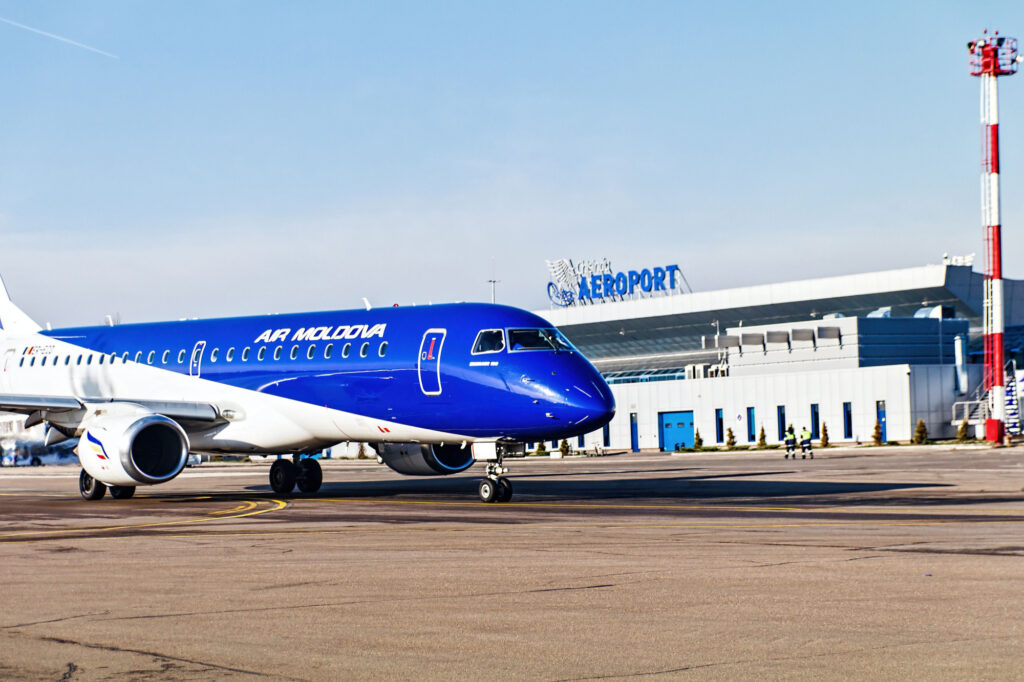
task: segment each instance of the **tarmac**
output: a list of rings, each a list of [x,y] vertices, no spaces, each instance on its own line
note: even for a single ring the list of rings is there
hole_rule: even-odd
[[[590,458],[508,460],[516,497],[508,504],[483,504],[475,495],[480,466],[450,478],[403,478],[373,461],[326,461],[324,488],[314,496],[274,496],[267,482],[268,464],[204,464],[159,487],[141,488],[132,500],[85,502],[77,495],[77,467],[0,468],[0,679],[76,680],[121,679],[518,679],[541,680],[650,679],[1002,679],[1024,676],[1024,448],[901,447],[825,449],[813,460],[784,460],[780,451],[667,454],[646,453]]]

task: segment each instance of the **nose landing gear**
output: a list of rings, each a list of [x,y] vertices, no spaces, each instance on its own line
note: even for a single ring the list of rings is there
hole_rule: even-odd
[[[508,479],[501,475],[507,473],[508,469],[502,466],[500,457],[496,462],[488,462],[486,470],[486,477],[480,483],[478,489],[481,500],[486,503],[497,502],[507,502],[511,500],[513,492],[512,484]]]

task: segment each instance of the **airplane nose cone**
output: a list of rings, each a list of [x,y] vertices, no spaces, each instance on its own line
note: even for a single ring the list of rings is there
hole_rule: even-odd
[[[614,398],[609,388],[599,376],[596,381],[576,382],[570,387],[567,401],[572,413],[571,420],[574,426],[591,430],[602,427],[610,421],[615,413],[615,405]]]

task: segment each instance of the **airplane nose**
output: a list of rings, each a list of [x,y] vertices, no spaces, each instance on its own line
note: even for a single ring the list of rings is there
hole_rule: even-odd
[[[594,429],[599,428],[610,421],[615,413],[615,401],[610,389],[599,376],[596,380],[574,382],[568,391],[567,401],[573,413],[572,420],[574,426],[587,427]]]

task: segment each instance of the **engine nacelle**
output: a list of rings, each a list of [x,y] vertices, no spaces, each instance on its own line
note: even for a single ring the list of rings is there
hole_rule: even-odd
[[[376,443],[372,444],[378,455],[389,468],[404,475],[423,476],[449,475],[463,471],[474,463],[471,447],[457,444]]]
[[[176,422],[161,414],[136,414],[101,416],[91,421],[81,436],[76,450],[81,464],[87,473],[104,484],[122,486],[153,485],[169,481],[177,476],[186,465],[189,448],[188,436]]]

